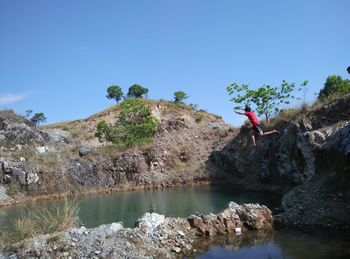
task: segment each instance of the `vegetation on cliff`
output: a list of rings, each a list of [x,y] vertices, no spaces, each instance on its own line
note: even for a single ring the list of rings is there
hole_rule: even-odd
[[[136,144],[141,144],[146,142],[156,134],[159,121],[155,117],[151,115],[150,108],[144,100],[140,98],[127,98],[121,103],[121,107],[120,111],[118,115],[118,119],[115,125],[109,125],[103,120],[97,124],[97,130],[95,136],[99,138],[100,141],[106,140],[112,142],[116,144],[125,144],[128,146]]]

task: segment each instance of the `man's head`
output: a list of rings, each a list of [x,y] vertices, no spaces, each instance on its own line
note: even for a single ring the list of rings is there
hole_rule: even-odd
[[[350,66],[348,68],[347,66],[347,71],[350,75]]]
[[[251,108],[247,105],[246,104],[244,111],[249,112],[251,112]]]

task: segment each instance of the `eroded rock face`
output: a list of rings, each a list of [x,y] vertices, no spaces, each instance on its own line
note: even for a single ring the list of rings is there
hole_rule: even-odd
[[[37,129],[34,124],[27,120],[23,117],[17,115],[11,111],[0,111],[0,127],[2,138],[5,141],[11,143],[11,145],[21,144],[44,143],[50,140],[49,135]]]
[[[14,177],[22,186],[27,186],[35,184],[40,180],[35,168],[30,167],[24,163],[22,162],[10,162],[3,160],[5,159],[0,158],[0,183],[7,184],[11,183]]]
[[[234,233],[236,228],[242,228],[251,230],[255,230],[270,229],[273,223],[273,218],[270,210],[266,206],[262,206],[254,204],[249,204],[239,205],[233,202],[231,202],[225,210],[217,215],[213,214],[205,215],[193,215],[188,218],[188,223],[189,221],[191,227],[196,230],[196,234],[200,236],[214,236],[220,234],[230,233]]]
[[[287,121],[280,125],[280,134],[257,139],[257,148],[252,150],[248,133],[242,126],[240,134],[228,145],[221,151],[212,153],[211,161],[218,171],[223,171],[236,177],[238,182],[248,189],[270,191],[284,193],[282,204],[282,212],[278,217],[280,222],[287,225],[335,227],[345,229],[350,229],[350,188],[350,95],[327,105],[309,110],[290,121]]]
[[[85,227],[77,228],[58,234],[41,236],[31,239],[26,240],[23,245],[19,245],[15,250],[17,252],[0,252],[4,256],[11,256],[26,257],[34,255],[38,257],[43,256],[54,258],[68,257],[77,258],[88,258],[92,257],[101,258],[177,258],[180,256],[187,255],[193,253],[193,246],[197,238],[201,236],[211,236],[230,233],[235,237],[234,228],[240,226],[243,231],[242,236],[246,231],[253,230],[271,229],[273,222],[271,211],[264,206],[256,204],[249,204],[241,205],[231,202],[224,211],[217,214],[201,215],[193,215],[187,218],[167,218],[162,215],[154,213],[147,213],[138,220],[134,229],[123,228],[122,223],[114,223],[107,225],[103,225],[97,228],[91,229],[86,229]]]

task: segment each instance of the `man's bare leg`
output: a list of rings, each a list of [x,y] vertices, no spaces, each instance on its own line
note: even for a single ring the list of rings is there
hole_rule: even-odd
[[[256,145],[256,143],[254,133],[252,133],[251,136],[252,141],[253,145],[254,148]]]
[[[260,136],[265,136],[270,135],[275,133],[279,133],[279,131],[275,130],[271,131],[262,133],[260,133]]]

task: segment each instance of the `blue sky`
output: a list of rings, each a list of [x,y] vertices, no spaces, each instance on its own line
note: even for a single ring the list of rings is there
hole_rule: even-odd
[[[249,83],[255,88],[264,84],[278,84],[283,80],[299,83],[307,79],[310,87],[306,95],[307,101],[312,102],[328,76],[334,74],[349,78],[346,69],[350,64],[350,1],[346,0],[193,0],[33,0],[0,0],[0,109],[9,108],[23,115],[27,109],[45,113],[49,123],[84,118],[110,106],[114,102],[105,98],[107,86],[120,85],[125,93],[132,84],[137,83],[149,89],[149,98],[172,100],[174,91],[183,90],[191,97],[186,102],[197,104],[201,108],[222,116],[226,122],[239,126],[245,118],[233,113],[233,105],[225,88],[232,82]]]

